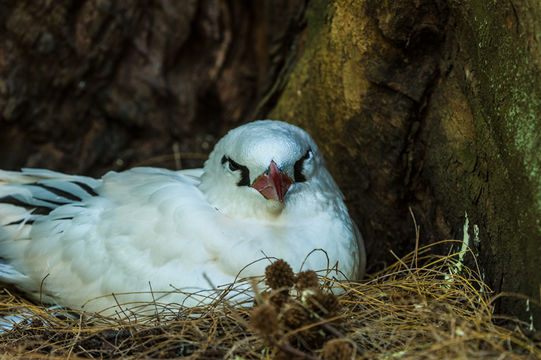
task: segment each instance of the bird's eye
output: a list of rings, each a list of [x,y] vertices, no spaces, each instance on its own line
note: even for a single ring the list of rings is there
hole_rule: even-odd
[[[241,173],[241,177],[238,183],[236,184],[239,186],[249,186],[250,184],[250,180],[249,171],[247,167],[239,164],[231,159],[227,157],[224,155],[221,160],[221,164],[225,164],[227,161],[229,169],[234,172],[236,171],[240,171]]]
[[[230,159],[229,160],[229,168],[232,172],[233,171],[241,170],[241,165],[240,165],[234,161]]]
[[[229,158],[224,155],[221,160],[221,164],[225,164],[227,161],[229,169],[232,171],[242,170],[245,167],[241,165]]]

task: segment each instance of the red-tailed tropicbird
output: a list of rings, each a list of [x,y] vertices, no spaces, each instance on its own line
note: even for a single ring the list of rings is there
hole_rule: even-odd
[[[236,278],[263,274],[269,260],[255,261],[264,257],[285,259],[295,270],[336,268],[335,278],[358,279],[364,273],[365,255],[363,239],[349,215],[339,188],[325,167],[323,157],[311,137],[300,128],[280,121],[265,120],[249,123],[232,130],[218,142],[202,169],[175,171],[148,167],[108,173],[100,179],[69,175],[42,169],[24,169],[20,172],[0,171],[0,281],[15,286],[33,298],[47,303],[94,312],[123,303],[155,301],[193,305],[199,301],[198,297],[190,298],[175,289],[191,293],[210,288],[209,282],[218,285],[232,282]]]

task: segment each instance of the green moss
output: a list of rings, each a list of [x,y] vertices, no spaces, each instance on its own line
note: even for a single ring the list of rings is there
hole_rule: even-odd
[[[484,254],[484,260],[493,283],[501,282],[502,290],[525,293],[539,300],[539,286],[541,282],[538,261],[541,256],[541,229],[539,220],[541,216],[541,157],[539,153],[541,142],[541,78],[539,34],[541,7],[533,0],[518,3],[477,0],[466,2],[451,1],[455,15],[459,52],[456,61],[456,69],[463,70],[465,74],[461,82],[472,110],[478,142],[475,150],[480,157],[486,158],[488,174],[485,183],[489,194],[480,198],[486,203],[470,201],[468,214],[475,213],[477,218],[473,220],[485,224],[485,247],[494,250]],[[537,311],[536,322],[541,325],[541,312]],[[511,306],[520,314],[515,305]]]
[[[339,134],[347,134],[345,122],[359,112],[360,100],[368,85],[362,74],[362,70],[357,64],[363,56],[363,44],[368,41],[353,35],[362,32],[362,1],[346,7],[343,1],[331,2],[319,0],[310,2],[306,15],[308,23],[305,50],[298,61],[276,106],[269,117],[278,118],[320,131],[313,134],[316,138],[325,138],[329,127],[338,127]],[[322,142],[325,151],[330,157],[337,152],[337,148],[343,146],[343,138],[339,136]],[[356,146],[349,146],[348,149],[354,150]]]
[[[537,210],[541,213],[541,187],[539,146],[541,142],[541,122],[538,118],[541,114],[541,95],[539,87],[541,81],[540,70],[533,59],[541,54],[538,49],[531,49],[528,45],[528,32],[521,28],[520,21],[528,22],[528,19],[518,19],[514,9],[507,8],[498,2],[472,1],[472,33],[477,36],[478,50],[474,59],[479,78],[478,86],[479,96],[475,109],[499,135],[498,144],[507,163],[524,168],[516,170],[524,173],[532,183],[536,201]],[[493,14],[504,14],[499,17]]]

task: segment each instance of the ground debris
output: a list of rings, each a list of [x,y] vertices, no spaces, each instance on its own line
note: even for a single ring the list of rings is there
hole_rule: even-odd
[[[433,255],[429,246],[398,260],[395,264],[359,283],[342,283],[333,280],[329,273],[318,273],[319,284],[316,288],[313,273],[308,281],[280,283],[281,288],[267,289],[240,305],[221,302],[190,309],[171,309],[170,316],[148,317],[128,322],[73,312],[68,313],[33,304],[11,291],[4,289],[0,295],[0,314],[28,317],[11,330],[0,335],[0,359],[46,358],[161,359],[188,357],[192,359],[267,359],[271,358],[330,359],[354,358],[359,359],[493,359],[541,359],[541,346],[536,336],[530,337],[520,321],[507,319],[503,327],[501,318],[493,314],[493,293],[480,279],[479,273],[461,265],[461,274],[456,273],[457,254],[446,256]],[[239,284],[246,287],[247,281]]]

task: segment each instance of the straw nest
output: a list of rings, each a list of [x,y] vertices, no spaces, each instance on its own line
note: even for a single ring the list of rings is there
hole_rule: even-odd
[[[479,272],[462,264],[463,256],[459,253],[443,256],[433,255],[429,246],[405,256],[391,266],[360,283],[337,283],[322,274],[309,271],[295,274],[284,261],[276,261],[268,267],[264,281],[244,280],[220,292],[213,304],[192,308],[184,308],[175,305],[155,306],[157,315],[120,320],[50,308],[30,303],[7,289],[0,296],[0,314],[21,316],[25,319],[10,330],[0,335],[1,359],[57,358],[134,358],[251,359],[527,359],[541,358],[541,347],[534,333],[523,330],[529,324],[493,315],[493,300],[495,296],[481,279]],[[255,289],[256,296],[233,306],[230,301],[220,300],[237,286],[247,285]]]

